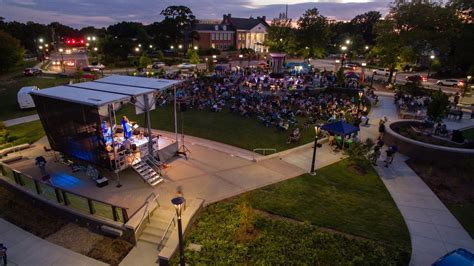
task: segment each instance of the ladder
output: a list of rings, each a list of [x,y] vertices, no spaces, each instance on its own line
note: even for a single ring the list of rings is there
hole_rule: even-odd
[[[148,164],[145,161],[141,160],[137,160],[132,164],[132,168],[143,178],[145,182],[152,186],[155,186],[164,181],[162,177]]]

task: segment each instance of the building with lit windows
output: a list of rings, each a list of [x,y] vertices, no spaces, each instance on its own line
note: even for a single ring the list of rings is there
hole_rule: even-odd
[[[202,22],[195,25],[193,30],[199,33],[199,39],[197,42],[197,46],[202,49],[215,48],[221,50],[228,50],[235,49],[250,48],[260,53],[264,52],[268,52],[268,48],[264,44],[266,39],[269,26],[265,16],[254,18],[233,18],[230,13],[226,15],[223,15],[223,19],[219,24],[203,23]]]

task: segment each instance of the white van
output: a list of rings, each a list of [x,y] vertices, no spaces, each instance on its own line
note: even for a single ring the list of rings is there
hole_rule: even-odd
[[[17,101],[20,109],[34,108],[35,106],[34,102],[31,95],[29,93],[32,91],[39,90],[39,88],[35,86],[29,86],[27,87],[23,87],[18,91],[17,96]]]

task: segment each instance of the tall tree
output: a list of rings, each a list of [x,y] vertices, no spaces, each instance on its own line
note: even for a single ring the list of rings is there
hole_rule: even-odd
[[[160,13],[164,16],[164,20],[161,23],[161,28],[168,37],[171,43],[180,43],[185,42],[185,34],[190,27],[191,29],[195,22],[196,19],[191,10],[191,9],[185,6],[169,6]]]
[[[381,18],[382,17],[380,12],[376,11],[370,11],[363,14],[359,15],[358,15],[351,20],[351,24],[356,28],[357,32],[361,33],[366,44],[370,45],[374,45],[375,43],[375,35],[373,30],[374,26]]]
[[[295,52],[295,29],[293,29],[291,24],[292,20],[286,17],[285,13],[281,13],[278,18],[273,19],[269,28],[267,37],[266,41],[266,45],[268,46],[270,51],[280,51],[290,53],[290,54]]]
[[[16,39],[6,32],[0,31],[0,70],[6,70],[14,66],[18,63],[23,59],[24,51],[20,44],[20,41]]]
[[[318,57],[324,56],[327,43],[329,35],[329,30],[326,18],[320,14],[317,8],[313,8],[305,11],[305,13],[299,19],[297,23],[298,25],[297,39],[299,44],[302,49],[301,53],[305,53],[305,50],[308,50],[309,56]]]

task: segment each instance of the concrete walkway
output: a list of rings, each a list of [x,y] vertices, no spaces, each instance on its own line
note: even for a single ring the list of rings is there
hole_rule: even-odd
[[[31,115],[18,118],[7,120],[4,121],[5,126],[8,127],[16,125],[25,123],[39,120],[39,118],[38,114],[35,114]]]
[[[8,265],[66,265],[70,266],[101,265],[108,265],[104,263],[72,251],[44,240],[0,218],[0,243],[3,243],[7,247]]]
[[[457,248],[465,248],[474,253],[474,241],[447,208],[423,181],[405,162],[408,158],[400,154],[396,154],[393,164],[389,168],[385,168],[382,161],[375,168],[390,193],[401,213],[407,225],[410,234],[412,246],[412,256],[410,265],[431,265],[436,259]],[[389,121],[393,121],[398,120],[396,109],[391,96],[383,95],[379,95],[380,102],[379,106],[373,108],[370,117],[370,127],[366,128],[362,127],[362,133],[365,138],[369,137],[375,139],[378,135],[378,122],[385,114]]]

